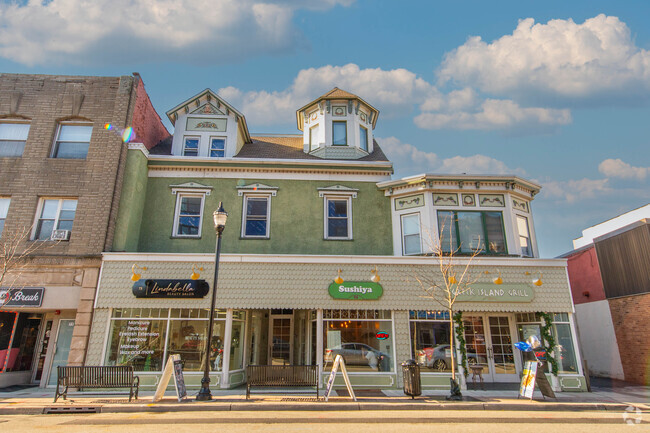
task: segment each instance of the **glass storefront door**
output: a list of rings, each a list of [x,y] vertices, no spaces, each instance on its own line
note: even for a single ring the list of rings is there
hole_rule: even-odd
[[[468,316],[463,317],[464,324],[467,354],[471,378],[473,366],[482,366],[482,376],[486,382],[515,382],[519,381],[513,347],[511,322],[508,316]]]
[[[272,315],[270,316],[269,337],[269,355],[270,365],[290,365],[293,358],[292,348],[293,324],[292,315]]]
[[[61,320],[59,320],[57,338],[55,344],[55,352],[52,361],[49,377],[48,385],[56,385],[57,375],[57,367],[67,365],[68,357],[70,350],[70,346],[75,323],[75,320]]]

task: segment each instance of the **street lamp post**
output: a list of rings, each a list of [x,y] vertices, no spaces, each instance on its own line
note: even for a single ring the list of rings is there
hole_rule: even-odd
[[[213,214],[214,224],[217,238],[216,245],[216,249],[215,266],[210,310],[206,348],[204,357],[205,361],[204,370],[204,375],[201,381],[201,389],[198,394],[196,400],[199,401],[209,401],[213,398],[209,387],[210,381],[209,372],[210,374],[210,367],[213,323],[216,297],[221,244],[221,236],[225,226],[228,214],[224,209],[221,201],[218,208]]]

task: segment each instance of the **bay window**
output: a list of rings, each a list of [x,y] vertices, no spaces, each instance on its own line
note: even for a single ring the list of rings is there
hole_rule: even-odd
[[[507,254],[502,212],[491,211],[438,211],[438,227],[442,251],[448,253],[471,254],[477,251],[486,254]]]

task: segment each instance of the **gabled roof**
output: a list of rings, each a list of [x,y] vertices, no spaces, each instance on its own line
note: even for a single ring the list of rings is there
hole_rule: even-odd
[[[364,100],[358,96],[341,89],[334,87],[334,88],[297,110],[296,114],[297,118],[298,129],[303,131],[304,119],[304,113],[306,109],[318,104],[322,101],[331,100],[355,100],[364,106],[371,112],[373,129],[375,127],[379,111]]]
[[[180,115],[194,112],[200,107],[207,105],[213,107],[227,115],[233,112],[243,133],[245,142],[250,142],[250,135],[247,126],[245,116],[236,109],[230,104],[210,89],[208,88],[203,91],[181,103],[167,112],[165,112],[173,126]]]

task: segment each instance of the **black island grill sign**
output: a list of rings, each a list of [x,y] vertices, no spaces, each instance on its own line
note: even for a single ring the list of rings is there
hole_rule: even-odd
[[[209,293],[209,284],[204,280],[179,280],[157,279],[140,279],[133,284],[132,291],[135,297],[140,298],[203,298]]]

